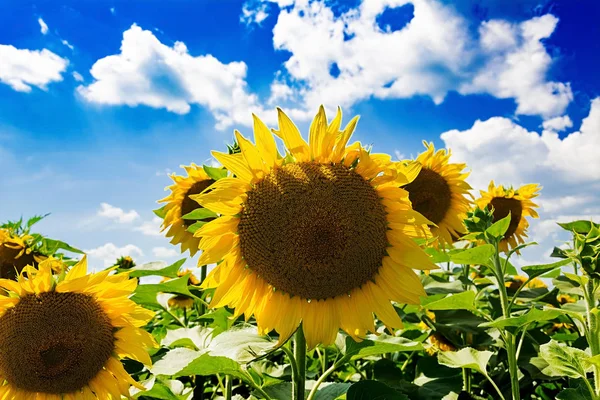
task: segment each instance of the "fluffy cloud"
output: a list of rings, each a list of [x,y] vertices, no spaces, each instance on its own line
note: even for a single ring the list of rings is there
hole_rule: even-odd
[[[508,118],[496,117],[483,121],[477,120],[470,129],[463,131],[454,130],[443,133],[440,138],[452,149],[455,159],[467,162],[473,170],[471,180],[478,186],[484,186],[492,176],[498,181],[511,182],[516,185],[542,178],[547,181],[547,185],[557,191],[566,184],[577,184],[588,181],[588,186],[595,187],[600,181],[600,158],[596,155],[600,145],[600,98],[595,98],[591,103],[589,115],[583,120],[579,131],[573,132],[561,139],[555,130],[545,130],[540,134],[528,131]]]
[[[165,259],[175,257],[180,253],[174,249],[170,248],[162,247],[154,247],[152,250],[153,255],[158,258]]]
[[[95,62],[90,72],[96,81],[87,86],[79,86],[78,91],[88,101],[102,104],[135,106],[144,105],[156,108],[164,108],[175,113],[184,114],[189,112],[191,105],[196,104],[208,108],[217,119],[217,128],[223,129],[235,123],[251,124],[251,111],[265,116],[256,96],[247,91],[246,77],[247,67],[244,62],[232,62],[225,64],[210,55],[192,56],[183,42],[176,42],[170,47],[160,42],[153,33],[134,24],[123,35],[120,54],[108,56]],[[275,111],[270,111],[267,120],[275,122]]]
[[[573,98],[569,83],[546,82],[546,75],[552,61],[541,40],[549,37],[555,29],[558,21],[555,16],[548,14],[517,24],[512,24],[505,21],[494,20],[483,22],[479,29],[481,54],[486,60],[482,68],[478,70],[473,78],[459,87],[462,93],[488,93],[499,98],[514,98],[517,104],[516,114],[535,115],[553,117],[562,114]]]
[[[48,32],[48,26],[42,18],[38,18],[38,22],[40,26],[40,30],[43,35],[46,35]]]
[[[161,236],[160,230],[160,226],[163,220],[157,217],[154,217],[151,222],[146,221],[140,226],[134,228],[134,231],[140,232],[144,235],[149,236]]]
[[[95,249],[85,250],[89,257],[93,259],[97,259],[103,262],[104,266],[107,267],[114,264],[114,263],[118,258],[123,256],[140,257],[144,255],[140,248],[132,244],[128,244],[122,247],[118,247],[112,243],[106,243],[106,244]]]
[[[111,205],[107,203],[101,203],[101,207],[99,211],[98,209],[97,215],[103,217],[115,220],[118,222],[123,224],[132,222],[140,217],[136,210],[131,210],[126,212],[122,209]]]
[[[305,109],[320,103],[348,106],[369,98],[407,98],[417,95],[427,95],[436,103],[441,103],[449,91],[456,90],[463,94],[487,93],[500,98],[513,98],[517,105],[516,114],[540,115],[548,119],[562,114],[573,97],[568,83],[547,81],[546,76],[552,60],[541,41],[552,34],[558,21],[556,17],[547,14],[518,24],[500,20],[491,20],[481,24],[478,36],[469,31],[469,22],[451,6],[436,0],[363,0],[358,6],[338,15],[323,1],[298,0],[294,3],[287,1],[279,5],[281,10],[273,32],[274,49],[287,51],[292,54],[284,64],[287,89],[282,86],[281,77],[272,85],[271,103],[295,97],[301,100]],[[376,20],[387,10],[409,5],[414,5],[414,18],[402,28],[394,31],[380,28]],[[244,14],[251,15],[264,9],[264,2],[282,3],[280,1],[264,0],[245,3]],[[340,73],[332,73],[332,68]]]
[[[543,133],[531,132],[506,118],[497,117],[475,122],[471,128],[464,131],[453,130],[443,133],[441,137],[447,147],[452,149],[454,161],[466,162],[472,171],[469,181],[476,189],[485,189],[491,179],[500,184],[518,186],[525,183],[540,183],[543,187],[540,197],[534,201],[539,205],[540,220],[531,221],[530,238],[541,245],[525,250],[529,258],[547,263],[547,254],[551,248],[567,240],[568,236],[556,223],[582,219],[600,221],[600,159],[596,156],[600,145],[600,97],[591,102],[589,114],[583,121],[578,131],[573,132],[561,139],[555,131],[573,123],[564,121],[546,124]]]
[[[0,45],[0,77],[0,81],[12,87],[14,90],[22,92],[31,92],[31,86],[35,86],[45,91],[48,84],[52,82],[62,81],[62,73],[65,71],[69,61],[46,49],[38,50],[18,49],[11,45]]]
[[[569,116],[565,115],[566,116],[557,117],[547,120],[543,122],[543,126],[544,130],[559,132],[563,131],[567,128],[571,128],[573,125],[571,120]]]

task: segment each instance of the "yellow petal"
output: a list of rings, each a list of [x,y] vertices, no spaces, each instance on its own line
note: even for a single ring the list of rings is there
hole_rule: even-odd
[[[310,126],[309,131],[309,144],[311,155],[311,159],[319,161],[321,160],[323,148],[323,142],[327,129],[327,120],[325,112],[324,107],[321,105],[317,114],[313,120]]]
[[[240,132],[236,130],[234,133],[239,146],[241,150],[241,153],[244,157],[251,172],[256,179],[261,179],[264,175],[267,169],[263,162],[261,155],[259,151],[249,140],[242,136]]]
[[[253,178],[252,172],[245,158],[242,154],[227,154],[214,151],[210,153],[226,168],[230,171],[238,178],[247,183],[251,182]]]
[[[310,151],[308,146],[301,136],[301,135],[298,129],[285,113],[279,108],[277,108],[278,112],[279,130],[281,136],[287,149],[298,162],[306,162],[310,161]]]
[[[254,114],[252,113],[254,125],[254,137],[256,146],[267,166],[268,167],[273,167],[279,157],[279,155],[273,135],[266,125]]]

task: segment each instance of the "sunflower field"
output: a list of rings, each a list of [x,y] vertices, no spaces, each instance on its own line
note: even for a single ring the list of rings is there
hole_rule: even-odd
[[[42,216],[2,223],[0,233],[0,400],[165,399],[369,400],[436,399],[600,399],[600,319],[598,305],[600,282],[600,225],[587,220],[560,224],[573,241],[551,250],[555,263],[514,268],[521,249],[537,244],[527,241],[527,230],[537,216],[534,199],[542,188],[534,183],[519,187],[490,183],[488,190],[476,195],[468,183],[468,165],[453,163],[450,150],[437,150],[429,143],[415,160],[392,161],[391,156],[351,140],[358,116],[343,125],[341,109],[329,120],[322,106],[311,123],[307,141],[284,112],[278,108],[278,128],[272,130],[254,115],[253,141],[236,132],[234,144],[212,154],[220,167],[191,164],[176,174],[154,213],[163,220],[162,231],[182,253],[182,259],[171,265],[159,262],[137,265],[131,257],[122,257],[106,270],[87,264],[86,255],[75,246],[32,232]],[[200,276],[182,268],[188,257],[197,256]]]

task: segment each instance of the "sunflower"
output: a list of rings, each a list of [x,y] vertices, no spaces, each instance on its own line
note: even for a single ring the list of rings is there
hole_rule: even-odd
[[[431,227],[431,233],[439,238],[433,245],[439,244],[443,245],[452,243],[464,234],[465,230],[463,223],[472,201],[468,198],[471,187],[465,180],[469,174],[463,171],[467,165],[456,163],[449,163],[450,153],[443,149],[436,151],[432,143],[423,142],[427,150],[420,154],[415,161],[420,164],[421,168],[416,179],[403,187],[408,193],[414,209],[422,214],[435,225]]]
[[[518,275],[514,275],[509,282],[505,282],[505,286],[513,290],[517,290],[526,282],[528,278],[524,276]],[[541,288],[547,288],[547,286],[540,278],[535,278],[527,283],[525,287],[530,289]]]
[[[575,303],[577,300],[573,297],[567,294],[560,294],[557,296],[557,300],[560,305],[562,305],[570,303]]]
[[[43,261],[46,257],[28,246],[27,241],[33,237],[28,235],[17,236],[4,229],[0,229],[0,278],[9,279],[15,279],[24,267],[28,265],[37,266],[39,262]]]
[[[514,248],[523,243],[529,224],[525,217],[538,218],[538,214],[534,209],[537,205],[530,200],[538,195],[541,186],[534,184],[525,185],[516,190],[512,188],[505,189],[502,185],[496,187],[493,181],[491,181],[487,191],[480,191],[482,197],[476,201],[477,206],[482,209],[486,207],[493,210],[493,221],[495,222],[506,217],[510,212],[511,216],[510,224],[504,236],[499,245],[501,251],[508,252],[509,247]]]
[[[193,308],[195,302],[193,298],[186,295],[181,294],[177,294],[169,298],[168,303],[168,307],[173,308],[189,309]],[[178,271],[177,276],[182,277],[189,274],[188,281],[188,286],[196,286],[200,285],[200,281],[190,270],[186,269]],[[170,278],[166,277],[162,279],[162,283],[170,280]]]
[[[144,389],[128,375],[120,361],[123,356],[151,365],[151,361],[146,349],[155,344],[151,335],[140,328],[152,318],[153,313],[140,307],[128,298],[136,286],[136,281],[128,279],[127,274],[110,274],[110,269],[86,276],[87,264],[85,257],[59,280],[52,273],[52,259],[41,262],[38,270],[30,266],[25,267],[17,281],[0,279],[0,286],[10,293],[0,298],[0,399],[40,399],[51,400],[72,399],[120,399],[128,394],[130,384]]]
[[[439,351],[445,352],[448,351],[457,351],[456,347],[447,339],[439,333],[434,333],[427,338],[428,344],[425,349],[428,354],[433,356]]]
[[[201,237],[199,265],[220,262],[203,283],[203,288],[216,288],[210,304],[214,307],[228,306],[235,309],[235,315],[255,316],[260,332],[265,334],[274,329],[279,333],[280,341],[286,340],[301,323],[309,346],[332,343],[340,327],[357,340],[375,330],[373,312],[389,328],[399,328],[403,324],[390,301],[417,304],[425,292],[418,276],[411,268],[432,269],[437,267],[413,239],[429,236],[426,219],[412,209],[407,192],[399,187],[410,181],[391,162],[391,157],[383,154],[370,154],[358,143],[346,146],[357,124],[357,116],[340,132],[341,109],[329,125],[322,106],[310,127],[308,145],[290,119],[278,108],[279,130],[273,132],[282,139],[287,151],[285,158],[279,154],[274,137],[264,123],[254,115],[254,144],[236,131],[236,138],[242,153],[233,155],[213,152],[214,157],[236,176],[218,180],[208,191],[191,197],[220,216],[199,229],[195,235]]]
[[[204,222],[212,220],[212,216],[207,214],[205,217],[198,220],[194,219],[184,219],[183,217],[192,212],[202,208],[197,202],[193,200],[190,196],[199,194],[216,181],[209,177],[202,167],[192,163],[190,166],[182,166],[187,173],[186,177],[173,174],[170,176],[174,184],[166,188],[172,192],[168,196],[159,201],[159,203],[167,203],[164,210],[165,214],[162,226],[162,231],[169,228],[166,235],[168,237],[172,237],[171,244],[180,244],[182,254],[188,249],[191,256],[194,256],[198,249],[200,238],[194,236],[194,234],[189,230],[191,226],[200,221]]]

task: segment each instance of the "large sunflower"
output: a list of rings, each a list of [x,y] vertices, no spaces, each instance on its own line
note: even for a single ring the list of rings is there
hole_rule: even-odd
[[[153,313],[140,307],[128,298],[136,286],[136,281],[128,279],[127,274],[110,274],[110,270],[86,276],[87,264],[85,257],[59,280],[52,273],[53,263],[60,262],[53,258],[39,263],[39,270],[27,265],[17,280],[0,279],[0,284],[9,294],[0,296],[0,399],[32,399],[57,400],[120,399],[128,394],[130,384],[143,388],[130,377],[121,364],[120,358],[127,357],[149,365],[151,361],[146,349],[155,344],[152,336],[140,328],[152,317]]]
[[[525,217],[538,218],[538,213],[533,209],[538,206],[530,200],[537,197],[541,186],[534,184],[525,185],[516,190],[512,188],[505,189],[502,185],[496,187],[493,181],[491,181],[487,191],[480,191],[482,197],[476,201],[477,206],[483,210],[486,206],[493,210],[493,221],[495,222],[506,217],[510,212],[511,218],[509,227],[499,245],[501,251],[508,252],[508,248],[514,248],[523,243],[529,224]]]
[[[43,261],[46,257],[28,246],[27,241],[33,237],[26,235],[19,236],[10,233],[8,230],[0,229],[0,278],[11,279],[15,279],[21,271],[27,265],[37,266],[39,262]]]
[[[193,224],[199,221],[208,221],[213,218],[209,217],[198,220],[181,218],[202,207],[195,201],[190,196],[200,193],[216,181],[209,177],[202,167],[192,163],[190,166],[182,166],[187,173],[186,177],[173,174],[170,177],[175,183],[167,188],[172,192],[159,202],[167,203],[165,207],[165,215],[162,226],[162,230],[168,229],[166,236],[171,238],[171,244],[181,244],[181,252],[189,251],[191,256],[194,256],[198,249],[200,238],[194,236],[194,234],[188,230]]]
[[[274,131],[283,141],[288,153],[283,158],[278,152],[275,139],[265,124],[254,115],[254,144],[237,132],[235,134],[242,153],[231,155],[213,152],[216,159],[236,176],[217,181],[207,192],[192,197],[205,207],[222,215],[198,230],[195,235],[202,237],[199,247],[203,250],[199,265],[222,261],[208,276],[202,287],[216,287],[211,303],[215,308],[227,305],[236,309],[236,315],[255,316],[260,332],[278,331],[281,340],[287,339],[302,322],[308,345],[329,344],[333,342],[340,327],[357,340],[375,330],[373,312],[389,328],[400,328],[402,323],[391,301],[416,304],[425,293],[419,278],[411,268],[424,269],[437,268],[413,239],[428,235],[427,220],[411,208],[408,193],[399,187],[410,181],[391,164],[389,155],[370,154],[358,143],[346,146],[357,124],[357,116],[340,132],[341,109],[329,125],[322,106],[310,127],[308,145],[290,119],[278,108],[279,131]]]
[[[450,244],[457,238],[463,235],[465,231],[463,223],[471,204],[469,191],[473,188],[465,181],[469,173],[463,172],[467,164],[455,163],[449,163],[451,152],[441,149],[436,152],[432,143],[423,142],[427,150],[419,155],[416,160],[421,166],[421,170],[415,180],[403,187],[408,191],[413,208],[422,214],[436,226],[431,226],[431,231],[441,244]]]

